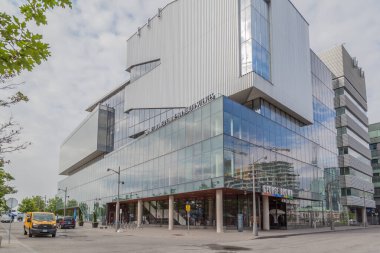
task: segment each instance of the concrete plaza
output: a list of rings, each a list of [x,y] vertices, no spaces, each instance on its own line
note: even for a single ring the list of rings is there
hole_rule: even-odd
[[[146,227],[142,229],[126,230],[117,233],[110,229],[92,229],[89,225],[71,230],[59,230],[56,238],[46,237],[33,237],[23,236],[22,223],[16,223],[12,225],[11,244],[8,243],[6,230],[9,224],[0,224],[0,234],[3,238],[1,252],[27,252],[38,253],[53,252],[58,253],[63,252],[90,253],[113,252],[212,252],[278,252],[285,253],[290,252],[295,253],[307,251],[309,253],[338,252],[351,253],[379,252],[380,244],[379,236],[380,226],[371,226],[365,229],[360,227],[340,227],[334,232],[330,232],[326,229],[315,230],[311,229],[281,231],[261,232],[259,238],[254,238],[249,231],[242,232],[230,231],[217,235],[214,230],[192,230],[188,232],[182,229],[169,231],[163,227]]]

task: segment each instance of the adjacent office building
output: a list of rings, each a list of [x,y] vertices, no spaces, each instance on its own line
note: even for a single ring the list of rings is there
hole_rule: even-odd
[[[370,147],[372,159],[371,161],[373,170],[374,197],[374,199],[376,203],[376,210],[375,210],[369,214],[372,216],[367,218],[373,222],[371,223],[375,223],[379,224],[380,200],[380,123],[370,124],[369,127]],[[374,220],[373,216],[375,216]]]
[[[337,134],[334,102],[336,83],[330,70],[310,48],[308,23],[290,1],[246,0],[177,0],[158,10],[157,14],[127,40],[127,70],[130,74],[130,80],[90,105],[88,109],[89,115],[61,145],[59,174],[68,176],[58,184],[59,189],[67,189],[67,194],[78,203],[76,207],[88,218],[96,211],[104,223],[114,223],[118,186],[120,186],[121,222],[135,221],[152,224],[167,224],[169,228],[187,225],[186,203],[191,206],[189,222],[191,226],[214,227],[218,233],[227,228],[236,228],[238,223],[247,228],[252,227],[253,221],[252,198],[256,198],[256,213],[260,228],[266,230],[328,225],[330,219],[343,223],[348,219],[341,204],[351,205],[351,194],[341,197],[339,168],[355,169],[356,174],[370,177],[369,169],[360,157],[369,158],[364,149],[355,150],[357,157],[352,157],[352,149],[345,145],[349,154],[340,156],[342,167],[338,163]],[[118,184],[117,175],[106,170],[119,171],[122,183]],[[355,127],[364,131],[354,117]],[[255,176],[255,188],[252,182],[252,169]],[[59,190],[58,195],[64,199],[64,193]],[[355,205],[364,206],[356,199]],[[356,146],[362,143],[354,138]],[[355,193],[353,185],[347,187]],[[368,196],[368,207],[372,199]],[[357,103],[365,102],[365,97]],[[362,142],[369,141],[367,136]]]
[[[344,207],[349,214],[352,221],[365,222],[366,213],[371,213],[376,204],[373,198],[374,189],[372,181],[371,153],[369,147],[367,104],[366,88],[364,71],[358,66],[358,61],[355,57],[351,57],[343,45],[341,45],[320,54],[320,57],[333,73],[333,82],[335,94],[334,104],[336,111],[337,143],[339,152],[338,161],[340,170],[341,202]]]

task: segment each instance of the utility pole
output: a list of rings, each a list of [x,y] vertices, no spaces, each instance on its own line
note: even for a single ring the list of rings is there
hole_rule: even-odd
[[[331,230],[335,230],[334,223],[333,215],[332,198],[332,187],[331,183],[332,182],[328,183],[329,200],[330,212],[330,222]]]
[[[364,227],[367,227],[367,219],[366,204],[366,195],[365,188],[363,185],[363,189],[364,205],[364,213],[363,217]]]
[[[59,191],[63,191],[65,193],[64,202],[64,218],[66,215],[66,207],[67,193],[67,186],[64,190],[62,189],[58,189]]]
[[[120,184],[123,183],[121,184],[125,183],[120,181],[120,166],[119,166],[117,171],[114,170],[109,168],[108,167],[107,172],[111,171],[118,175],[117,186],[117,194],[116,211],[116,216],[115,214],[116,222],[116,232],[118,231],[120,223],[120,195]]]

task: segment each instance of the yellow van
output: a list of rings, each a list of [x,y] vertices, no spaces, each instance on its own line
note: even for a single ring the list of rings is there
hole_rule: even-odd
[[[53,238],[54,237],[56,236],[56,232],[57,230],[55,216],[53,213],[43,212],[27,212],[24,221],[24,235],[29,235],[30,238],[34,235],[47,234],[51,234]]]

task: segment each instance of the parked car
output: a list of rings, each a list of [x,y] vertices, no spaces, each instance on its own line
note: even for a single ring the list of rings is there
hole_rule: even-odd
[[[66,217],[61,217],[61,219],[59,219],[59,223],[57,223],[60,229],[61,227],[61,229],[68,228],[72,228],[74,229],[76,225],[76,221],[75,221],[74,217],[70,216],[64,216]]]
[[[3,223],[11,223],[13,221],[11,217],[9,215],[5,214],[1,216],[0,221]]]
[[[63,217],[61,216],[57,216],[56,219],[56,223],[58,227],[59,225],[63,219]]]

